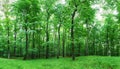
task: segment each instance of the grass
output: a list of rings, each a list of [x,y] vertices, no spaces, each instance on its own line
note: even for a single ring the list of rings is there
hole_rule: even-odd
[[[88,56],[84,57],[86,56],[80,56],[82,57],[77,57],[75,61],[72,61],[71,58],[65,58],[55,59],[57,58],[43,59],[29,60],[23,61],[25,60],[12,59],[8,59],[0,58],[0,69],[120,69],[120,57],[109,57],[93,56]]]

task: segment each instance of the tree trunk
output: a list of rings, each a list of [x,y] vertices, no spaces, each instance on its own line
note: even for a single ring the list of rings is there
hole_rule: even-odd
[[[59,55],[60,55],[60,27],[61,27],[61,23],[60,24],[58,28],[58,53],[57,53],[57,58],[59,58]],[[61,22],[61,21],[60,21]]]
[[[63,39],[62,37],[63,43],[62,41],[63,48],[62,53],[64,58],[65,54],[65,50],[64,52],[65,48],[65,31],[64,33],[65,30],[63,28]]]
[[[78,44],[78,56],[80,56],[80,53],[81,49],[80,51],[81,47],[80,42]]]
[[[38,56],[40,59],[41,55],[41,47],[40,42],[41,44],[40,39],[40,35],[38,33],[39,40],[38,38],[39,42],[39,47],[38,48],[39,52]]]
[[[19,52],[19,56],[23,56],[22,53],[22,47],[20,47]]]
[[[46,33],[46,44],[47,42],[46,51],[46,59],[50,58],[49,57],[49,28],[48,30],[49,26],[48,23],[49,25],[48,21],[49,23],[49,18],[50,16],[48,10],[46,11],[47,13],[47,20]]]
[[[10,45],[9,36],[10,38],[9,29],[10,31],[9,26],[9,21],[7,19],[8,27],[8,42],[7,40],[8,46],[8,60],[10,57]],[[5,17],[8,18],[8,16]]]
[[[72,60],[75,60],[74,47],[74,18],[77,11],[77,5],[76,8],[72,14],[72,19],[71,26],[72,24],[71,29],[71,40],[72,52]]]
[[[106,36],[106,55],[109,56],[109,39],[108,30],[108,26],[106,32],[107,33]]]
[[[28,56],[28,33],[27,22],[27,18],[25,21],[26,25],[25,26],[26,35],[25,33],[26,37],[26,42],[25,53],[24,60],[26,60]]]
[[[89,34],[88,21],[86,18],[86,24],[87,32],[86,30],[87,36],[86,37],[86,41],[85,54],[86,56],[90,54],[89,53],[88,43],[89,39],[88,41]]]
[[[115,56],[114,50],[115,52],[114,48],[115,48],[114,42],[114,38],[115,34],[114,36],[115,30],[116,29],[113,29],[111,35],[112,33],[111,40],[111,46],[110,44],[111,48],[111,55],[114,56]]]
[[[34,51],[35,47],[35,32],[33,32],[32,39],[32,45],[33,43],[32,48]],[[32,54],[31,58],[34,59],[35,57],[35,55],[33,51],[32,50]],[[33,24],[33,31],[35,31],[35,24]]]
[[[16,41],[17,33],[16,26],[16,22],[15,24],[14,27],[15,25],[14,32],[14,38],[15,42],[14,49],[14,56],[16,56]]]

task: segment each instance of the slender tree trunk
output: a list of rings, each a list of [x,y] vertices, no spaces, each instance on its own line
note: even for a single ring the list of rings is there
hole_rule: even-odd
[[[35,49],[35,32],[34,32],[33,31],[32,38],[32,45],[33,43],[32,48],[33,49]],[[33,60],[35,57],[35,55],[33,51],[32,52],[32,56],[31,56]],[[33,30],[35,31],[35,25],[34,23],[33,26]]]
[[[47,36],[46,40],[47,44],[46,49],[46,58],[49,58],[49,45],[48,41],[49,43],[49,38],[48,27],[48,22],[47,25],[47,29],[46,38]]]
[[[17,33],[16,26],[16,22],[15,24],[14,27],[15,25],[14,32],[14,38],[15,42],[14,49],[14,56],[16,56],[16,43]]]
[[[107,33],[106,36],[106,55],[109,56],[109,39],[108,30],[108,26],[106,32]]]
[[[26,37],[26,42],[25,53],[24,60],[26,60],[28,56],[28,31],[27,22],[27,18],[25,21],[26,25],[25,26],[26,35],[25,33]]]
[[[57,58],[59,58],[60,52],[60,32],[61,22],[58,28],[58,49]]]
[[[46,49],[46,59],[50,58],[49,57],[49,28],[48,30],[49,26],[48,23],[49,25],[49,18],[50,16],[48,10],[46,11],[47,13],[47,20],[46,33],[46,40],[47,44]]]
[[[86,56],[89,55],[89,50],[88,45],[89,39],[88,41],[89,34],[88,21],[86,18],[86,24],[87,32],[86,30],[87,36],[86,37],[86,41],[85,54]]]
[[[95,34],[93,37],[92,47],[93,45],[93,50],[92,55],[96,55],[95,47],[96,49],[95,42]]]
[[[115,48],[114,41],[114,35],[115,37],[114,32],[115,34],[115,29],[113,29],[111,35],[112,33],[111,38],[111,55],[114,56],[115,56],[114,49]]]
[[[120,46],[117,46],[116,51],[117,52],[116,56],[120,56]]]
[[[81,46],[80,41],[78,44],[78,56],[80,56]]]
[[[39,42],[39,48],[38,46],[39,51],[39,55],[38,53],[39,57],[38,55],[39,59],[41,56],[41,47],[40,42],[41,44],[40,39],[40,35],[38,33],[39,40],[38,38]]]
[[[77,5],[76,8],[72,14],[72,19],[71,26],[72,24],[71,29],[71,40],[72,52],[72,60],[75,60],[75,56],[74,49],[74,18],[77,11]]]
[[[63,39],[62,37],[63,43],[62,41],[63,48],[62,53],[64,58],[65,54],[65,31],[64,33],[65,30],[63,28]]]
[[[8,43],[7,41],[8,45],[8,60],[10,57],[10,46],[9,35],[10,37],[9,30],[9,22],[8,25]]]
[[[8,53],[7,51],[8,55],[7,57],[8,57],[9,60],[10,56],[10,38],[9,40],[10,36],[10,32],[9,21],[7,20],[6,24],[7,23],[8,24],[7,29],[7,37],[8,41],[7,39],[8,49]],[[8,19],[8,17],[6,14],[6,19]]]
[[[19,56],[23,56],[22,53],[22,47],[20,47],[19,52]]]

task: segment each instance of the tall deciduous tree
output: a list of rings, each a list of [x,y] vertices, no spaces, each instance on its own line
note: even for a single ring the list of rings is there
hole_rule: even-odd
[[[7,50],[8,55],[7,53],[8,56],[6,57],[10,58],[10,17],[9,19],[10,15],[9,13],[10,9],[9,4],[10,6],[9,1],[10,0],[4,0],[3,3],[3,9],[5,17],[6,26],[7,30],[7,44],[8,50],[7,48],[8,52]]]

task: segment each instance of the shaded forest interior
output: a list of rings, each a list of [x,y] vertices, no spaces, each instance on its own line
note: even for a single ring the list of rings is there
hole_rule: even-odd
[[[45,58],[47,59],[53,57],[59,58],[62,57],[71,57],[74,61],[76,56],[81,56],[95,55],[98,56],[120,56],[120,1],[118,0],[17,0],[13,2],[10,1],[12,0],[0,0],[0,30],[0,57],[10,58],[17,57],[23,57],[24,60],[28,59]]]

